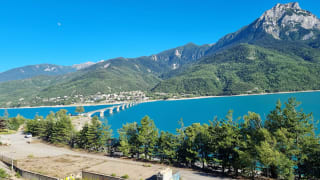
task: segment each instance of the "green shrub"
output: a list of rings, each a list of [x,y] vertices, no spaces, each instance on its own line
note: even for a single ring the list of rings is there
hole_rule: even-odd
[[[125,175],[121,176],[121,178],[125,179],[129,179],[129,177],[126,173]]]
[[[5,170],[0,168],[0,179],[3,178],[7,178],[8,176],[8,175],[5,171]]]
[[[17,171],[15,175],[17,178],[21,178],[21,174],[18,172]]]
[[[116,177],[116,174],[114,173],[111,174],[112,177]]]

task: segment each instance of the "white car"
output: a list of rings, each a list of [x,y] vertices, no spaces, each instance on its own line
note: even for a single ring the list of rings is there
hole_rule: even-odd
[[[25,135],[25,138],[32,138],[32,134],[29,133]]]

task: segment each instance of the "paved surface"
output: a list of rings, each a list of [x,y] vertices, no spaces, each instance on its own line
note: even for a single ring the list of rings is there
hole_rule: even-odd
[[[70,155],[81,156],[86,157],[97,158],[109,161],[118,162],[129,164],[135,164],[140,166],[145,163],[128,160],[121,159],[117,158],[108,157],[100,155],[74,151],[67,148],[53,146],[34,140],[31,144],[27,143],[27,140],[21,132],[10,135],[1,135],[0,140],[4,140],[10,142],[11,146],[0,146],[0,153],[7,156],[17,159],[24,159],[30,157],[49,157],[63,155]],[[172,168],[176,171],[179,171],[181,176],[183,180],[210,180],[227,179],[231,179],[229,178],[215,177],[209,174],[204,173],[202,172],[198,172],[190,169]]]

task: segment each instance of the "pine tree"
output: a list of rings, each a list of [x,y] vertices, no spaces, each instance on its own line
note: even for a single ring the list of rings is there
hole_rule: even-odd
[[[52,130],[52,134],[51,141],[53,143],[57,143],[68,144],[70,140],[72,132],[73,132],[73,128],[70,117],[66,114],[68,112],[65,110],[60,110],[55,114],[55,118],[56,120]]]
[[[220,121],[220,126],[218,126],[216,131],[217,135],[216,139],[218,142],[217,150],[218,156],[217,158],[221,161],[222,171],[225,172],[225,168],[229,166],[229,170],[231,170],[231,166],[237,155],[236,156],[235,147],[237,146],[238,140],[238,129],[237,125],[233,122],[232,111],[229,111],[226,117],[226,119],[222,119],[221,123]]]
[[[139,157],[139,149],[140,145],[137,139],[138,139],[138,125],[135,121],[134,123],[128,123],[123,125],[118,131],[119,135],[120,145],[119,150],[123,152],[124,154],[124,155],[133,157],[134,155],[138,154]]]
[[[302,110],[298,111],[297,108],[300,104],[295,98],[290,98],[283,108],[280,101],[278,101],[275,109],[269,114],[265,123],[266,128],[277,138],[278,146],[278,150],[285,153],[288,162],[292,162],[292,166],[288,167],[284,171],[274,166],[275,176],[281,176],[291,178],[294,176],[294,171],[293,167],[295,166],[299,167],[295,170],[299,177],[303,176],[302,175],[302,170],[304,165],[304,161],[307,159],[303,149],[314,145],[307,143],[312,142],[317,142],[316,137],[314,133],[314,125],[313,121],[312,114],[305,114]]]
[[[78,134],[77,140],[77,144],[79,148],[87,149],[87,147],[89,147],[87,136],[88,131],[89,127],[89,125],[90,124],[86,123],[85,124]]]
[[[157,141],[158,135],[158,130],[155,125],[153,120],[152,120],[147,116],[146,116],[141,120],[141,124],[138,128],[138,135],[137,139],[139,143],[140,144],[141,144],[140,148],[140,152],[144,153],[146,160],[148,156],[150,160],[151,158],[151,157],[154,153],[154,149]]]
[[[176,160],[178,143],[177,138],[174,134],[167,132],[161,131],[159,139],[158,139],[156,151],[157,153],[160,157],[161,162],[165,162],[166,160],[170,163],[174,163]]]

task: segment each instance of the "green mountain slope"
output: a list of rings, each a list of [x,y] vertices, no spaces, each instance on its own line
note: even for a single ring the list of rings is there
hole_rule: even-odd
[[[211,56],[201,59],[197,64],[193,65],[186,70],[169,79],[163,81],[156,86],[152,91],[157,92],[183,93],[203,95],[216,95],[235,94],[257,92],[268,92],[289,91],[313,89],[320,89],[320,64],[306,61],[298,56],[282,53],[278,51],[264,48],[253,45],[244,44],[240,44]]]
[[[4,82],[0,84],[0,106],[2,107],[23,106],[29,106],[36,99],[37,95],[43,88],[44,87],[55,84],[59,81],[57,77],[51,76],[38,76],[40,77],[35,77],[30,79],[20,80],[11,81],[7,82]]]
[[[73,74],[69,79],[64,81],[61,83],[50,86],[40,91],[39,96],[42,97],[65,96],[78,95],[90,95],[94,94],[98,92],[109,93],[124,91],[143,90],[148,90],[160,81],[155,75],[148,71],[148,69],[142,65],[124,58],[115,59],[103,62]]]
[[[271,9],[267,11],[260,17],[252,23],[242,28],[236,32],[226,35],[206,51],[206,56],[199,60],[193,65],[189,65],[177,70],[161,75],[165,80],[158,84],[152,91],[157,92],[186,93],[206,95],[233,94],[257,92],[284,91],[314,89],[319,89],[318,79],[319,75],[320,51],[320,20],[314,15],[308,11],[301,9],[298,3],[289,3],[287,4],[278,4]],[[252,45],[244,45],[243,43]]]

